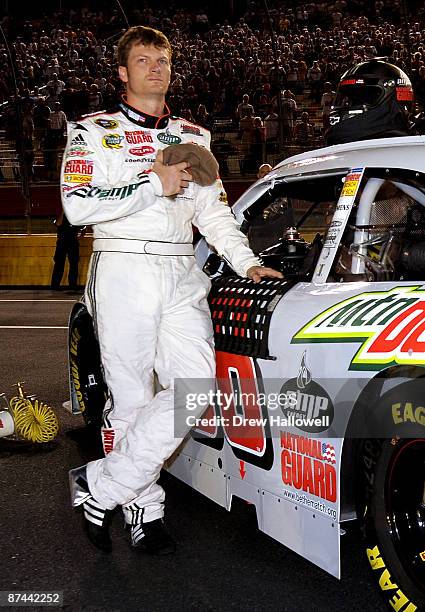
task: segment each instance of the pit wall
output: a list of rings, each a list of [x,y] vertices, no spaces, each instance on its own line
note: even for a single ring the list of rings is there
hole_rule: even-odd
[[[21,235],[17,234],[0,234],[0,286],[44,286],[49,287],[54,264],[53,259],[57,238],[56,234]],[[88,235],[80,239],[80,256],[78,285],[84,285],[86,280],[88,265],[92,249],[92,236]],[[64,286],[68,286],[68,263],[67,261],[62,282]]]
[[[0,287],[11,286],[49,286],[54,263],[53,259],[57,235],[53,234],[30,234],[0,233]],[[34,215],[54,220],[59,214],[61,210],[60,190],[58,185],[47,185],[31,184],[31,208]],[[2,227],[3,231],[15,231],[7,229],[7,219],[20,218],[24,227],[25,210],[27,206],[19,186],[0,185],[0,194]],[[88,265],[92,248],[92,235],[87,235],[80,240],[79,285],[84,285],[86,280]],[[233,204],[253,181],[232,181],[223,182],[228,195],[229,203]],[[67,285],[68,263],[66,264],[62,285]]]

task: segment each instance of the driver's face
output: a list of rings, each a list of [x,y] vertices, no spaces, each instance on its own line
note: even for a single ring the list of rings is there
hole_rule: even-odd
[[[127,66],[119,66],[119,75],[121,80],[126,84],[127,92],[136,97],[155,95],[165,96],[169,86],[171,75],[171,60],[168,50],[164,48],[158,48],[152,45],[135,44],[131,48],[128,57]]]

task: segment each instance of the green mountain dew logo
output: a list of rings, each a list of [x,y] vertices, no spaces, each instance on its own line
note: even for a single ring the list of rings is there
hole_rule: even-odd
[[[293,336],[292,343],[336,343],[348,342],[361,344],[350,364],[350,370],[379,370],[387,366],[397,364],[425,365],[425,289],[421,286],[403,286],[387,291],[366,292],[349,298],[331,307],[313,319]]]
[[[177,144],[181,143],[182,139],[178,136],[170,133],[168,129],[164,132],[162,132],[157,135],[157,139],[162,143],[168,145]]]

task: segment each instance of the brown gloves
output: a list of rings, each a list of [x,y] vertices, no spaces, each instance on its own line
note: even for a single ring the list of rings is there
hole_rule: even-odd
[[[217,161],[211,152],[203,146],[189,143],[187,144],[181,144],[171,145],[163,149],[163,161],[164,165],[171,165],[186,161],[190,167],[188,168],[193,178],[194,182],[202,186],[212,185],[217,179],[219,175],[219,166]]]

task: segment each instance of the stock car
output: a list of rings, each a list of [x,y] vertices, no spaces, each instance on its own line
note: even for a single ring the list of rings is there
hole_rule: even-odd
[[[425,399],[423,391],[425,352],[425,137],[416,136],[363,141],[323,148],[286,159],[248,189],[232,208],[254,252],[260,255],[264,263],[283,271],[284,280],[267,279],[258,284],[240,277],[201,239],[194,250],[199,265],[211,278],[210,305],[216,344],[218,389],[230,400],[225,403],[217,394],[182,445],[168,463],[168,471],[230,511],[235,496],[255,505],[259,529],[336,577],[341,577],[340,542],[343,525],[356,520],[362,524],[365,561],[389,608],[402,612],[425,609]],[[106,392],[100,365],[99,351],[85,303],[78,303],[71,314],[69,336],[70,387],[73,412],[81,412],[89,425],[99,426]]]

